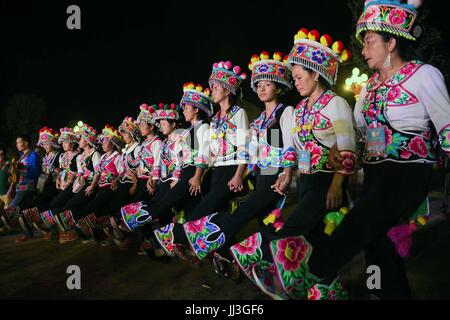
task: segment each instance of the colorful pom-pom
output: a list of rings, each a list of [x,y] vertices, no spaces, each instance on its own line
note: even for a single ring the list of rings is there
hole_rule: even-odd
[[[324,35],[320,38],[320,40],[321,44],[327,47],[329,47],[332,43],[332,39],[330,35],[326,34]]]
[[[275,52],[273,55],[273,59],[277,61],[281,61],[283,58],[283,54],[280,52]]]
[[[230,61],[226,61],[224,64],[225,69],[230,70],[232,67],[232,63]]]
[[[320,35],[319,31],[315,30],[311,30],[308,35],[308,39],[314,41],[319,41],[320,37]]]
[[[217,62],[213,64],[213,69],[219,68],[218,67],[218,63]]]
[[[202,85],[198,84],[195,88],[197,91],[202,92],[203,90],[203,89]]]
[[[346,61],[350,60],[351,56],[351,51],[347,49],[344,49],[341,54],[341,58],[343,62],[348,62]]]
[[[255,54],[251,56],[251,63],[255,63],[259,61],[260,61],[260,59],[258,55]]]
[[[270,56],[268,52],[267,51],[263,51],[260,55],[261,60],[265,60],[269,59]]]
[[[241,79],[244,80],[247,78],[247,74],[245,73],[241,73],[243,74],[240,74]]]
[[[305,28],[301,28],[298,32],[297,35],[299,40],[300,39],[304,39],[308,38],[309,30]]]
[[[210,96],[211,92],[209,88],[205,88],[203,93],[207,96]]]
[[[235,66],[233,69],[233,72],[237,75],[239,75],[241,72],[241,68],[239,66]]]
[[[340,41],[335,41],[332,46],[332,49],[335,53],[340,54],[344,48],[344,44]]]

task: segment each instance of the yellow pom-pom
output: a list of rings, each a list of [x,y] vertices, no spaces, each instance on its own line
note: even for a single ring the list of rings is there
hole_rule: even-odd
[[[311,30],[308,35],[308,39],[314,41],[319,41],[320,37],[320,35],[319,31],[315,30]]]
[[[424,226],[427,222],[427,220],[423,217],[419,217],[417,220],[418,223],[422,226]]]
[[[207,96],[210,96],[211,94],[211,90],[209,88],[205,88],[203,93]]]
[[[341,41],[337,41],[333,43],[332,48],[332,49],[335,53],[340,54],[344,48],[344,46],[342,42]]]
[[[331,45],[332,43],[332,39],[330,35],[326,34],[324,35],[320,38],[320,40],[321,44],[327,47]]]
[[[187,87],[189,89],[194,89],[195,87],[196,86],[192,83],[189,83]]]
[[[344,215],[348,214],[349,210],[347,207],[344,207],[340,208],[339,212],[343,214]]]
[[[251,63],[255,63],[259,61],[260,61],[260,59],[258,55],[252,55],[251,59]]]
[[[276,221],[276,216],[272,213],[268,215],[263,221],[263,222],[265,225],[272,224]]]
[[[264,51],[260,54],[260,56],[261,60],[265,60],[269,59],[270,56],[268,52]]]
[[[280,52],[275,52],[273,56],[273,59],[277,61],[281,61],[283,58],[283,54]]]
[[[203,88],[199,83],[195,88],[197,91],[202,92],[203,90]]]
[[[249,70],[252,70],[253,64],[251,61],[248,65]]]
[[[308,37],[309,32],[308,29],[304,28],[302,28],[298,31],[297,35],[299,40],[300,39],[307,39]]]
[[[343,62],[347,62],[351,57],[351,53],[350,50],[346,49],[344,49],[341,54],[341,58]]]

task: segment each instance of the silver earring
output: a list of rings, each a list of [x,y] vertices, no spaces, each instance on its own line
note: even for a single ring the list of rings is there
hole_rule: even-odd
[[[391,62],[391,53],[389,53],[383,66],[385,68],[391,67],[392,63]]]

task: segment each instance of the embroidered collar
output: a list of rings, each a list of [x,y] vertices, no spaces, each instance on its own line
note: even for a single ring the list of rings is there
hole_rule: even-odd
[[[396,73],[389,78],[383,83],[379,80],[379,76],[380,76],[378,72],[371,77],[367,83],[367,91],[370,92],[377,90],[383,84],[388,87],[391,87],[403,84],[406,81],[425,63],[418,61],[411,61],[406,64]]]
[[[241,108],[239,106],[235,105],[230,110],[222,119],[220,116],[220,111],[218,111],[214,117],[213,116],[212,122],[215,126],[216,131],[217,130],[219,130],[224,126],[222,125],[226,123],[229,124],[229,122],[234,116]]]
[[[126,148],[124,153],[127,155],[134,151],[139,144],[139,143],[135,141],[134,143],[128,146],[126,147],[128,148]]]
[[[328,104],[336,95],[332,90],[328,90],[324,92],[319,100],[315,102],[311,108],[311,111],[307,114],[314,114],[319,112],[328,105]],[[307,108],[307,104],[308,98],[306,98],[302,100],[296,108],[297,111],[302,110],[304,109],[302,108]]]

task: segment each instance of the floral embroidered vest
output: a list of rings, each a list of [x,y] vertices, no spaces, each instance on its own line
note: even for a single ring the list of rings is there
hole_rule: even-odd
[[[237,147],[227,138],[237,134],[237,127],[231,120],[234,116],[241,108],[238,106],[233,106],[230,111],[226,114],[224,118],[220,119],[220,110],[211,120],[211,143],[218,142],[218,146],[217,155],[212,155],[216,160],[214,161],[226,161],[232,159],[234,160],[243,158],[247,160],[248,155],[238,153]]]
[[[182,164],[183,168],[187,166],[198,166],[204,168],[208,168],[208,159],[204,156],[200,157],[198,148],[200,144],[197,137],[197,130],[204,124],[203,121],[199,121],[193,126],[189,128],[184,130],[180,135],[179,140],[182,156]]]
[[[43,159],[42,162],[42,172],[46,174],[51,175],[52,179],[52,181],[56,181],[57,177],[57,175],[55,172],[55,168],[57,167],[56,162],[58,161],[56,161],[60,156],[60,152],[53,152],[53,154],[46,154]]]
[[[311,174],[318,172],[335,172],[328,164],[328,160],[329,148],[320,142],[315,136],[315,131],[326,130],[332,127],[332,124],[329,118],[322,114],[321,112],[336,95],[335,93],[328,89],[311,108],[311,110],[307,111],[307,99],[304,99],[299,103],[294,112],[294,117],[296,126],[293,130],[297,136],[301,149],[305,151],[309,151],[311,155]]]
[[[94,150],[91,154],[85,157],[82,154],[81,162],[81,166],[83,173],[82,175],[85,180],[87,184],[91,184],[94,178],[95,172],[95,170],[94,165],[92,159],[93,155],[96,151]]]
[[[252,144],[258,146],[259,151],[251,150],[251,152],[258,152],[257,162],[256,164],[259,169],[264,169],[272,167],[279,168],[291,167],[295,165],[296,155],[295,150],[291,147],[285,149],[282,137],[282,131],[280,123],[281,116],[286,108],[285,105],[280,104],[275,112],[267,120],[265,111],[249,125],[252,132]],[[252,165],[253,169],[255,169],[254,164]]]
[[[107,157],[105,156],[104,155],[100,161],[97,171],[100,171],[99,186],[100,188],[105,187],[111,185],[113,179],[117,177],[118,175],[118,170],[116,167],[115,161],[118,156],[120,156],[116,150],[112,154]]]
[[[399,71],[382,84],[378,79],[379,75],[377,72],[368,82],[367,87],[367,93],[363,101],[362,108],[362,112],[368,128],[380,127],[384,127],[386,144],[386,150],[385,155],[371,156],[365,149],[362,160],[366,163],[377,163],[386,161],[403,162],[420,162],[431,163],[436,162],[436,157],[433,150],[431,142],[431,132],[423,132],[401,131],[393,128],[389,121],[386,111],[391,106],[405,108],[419,102],[418,98],[404,88],[403,84],[414,75],[424,63],[417,61],[412,61],[403,66]]]
[[[132,183],[133,181],[129,175],[131,173],[135,173],[140,164],[140,159],[138,155],[135,155],[135,151],[139,146],[140,145],[136,143],[134,147],[133,146],[131,150],[128,150],[121,155],[120,164],[124,170],[125,173],[120,180],[121,183]]]

